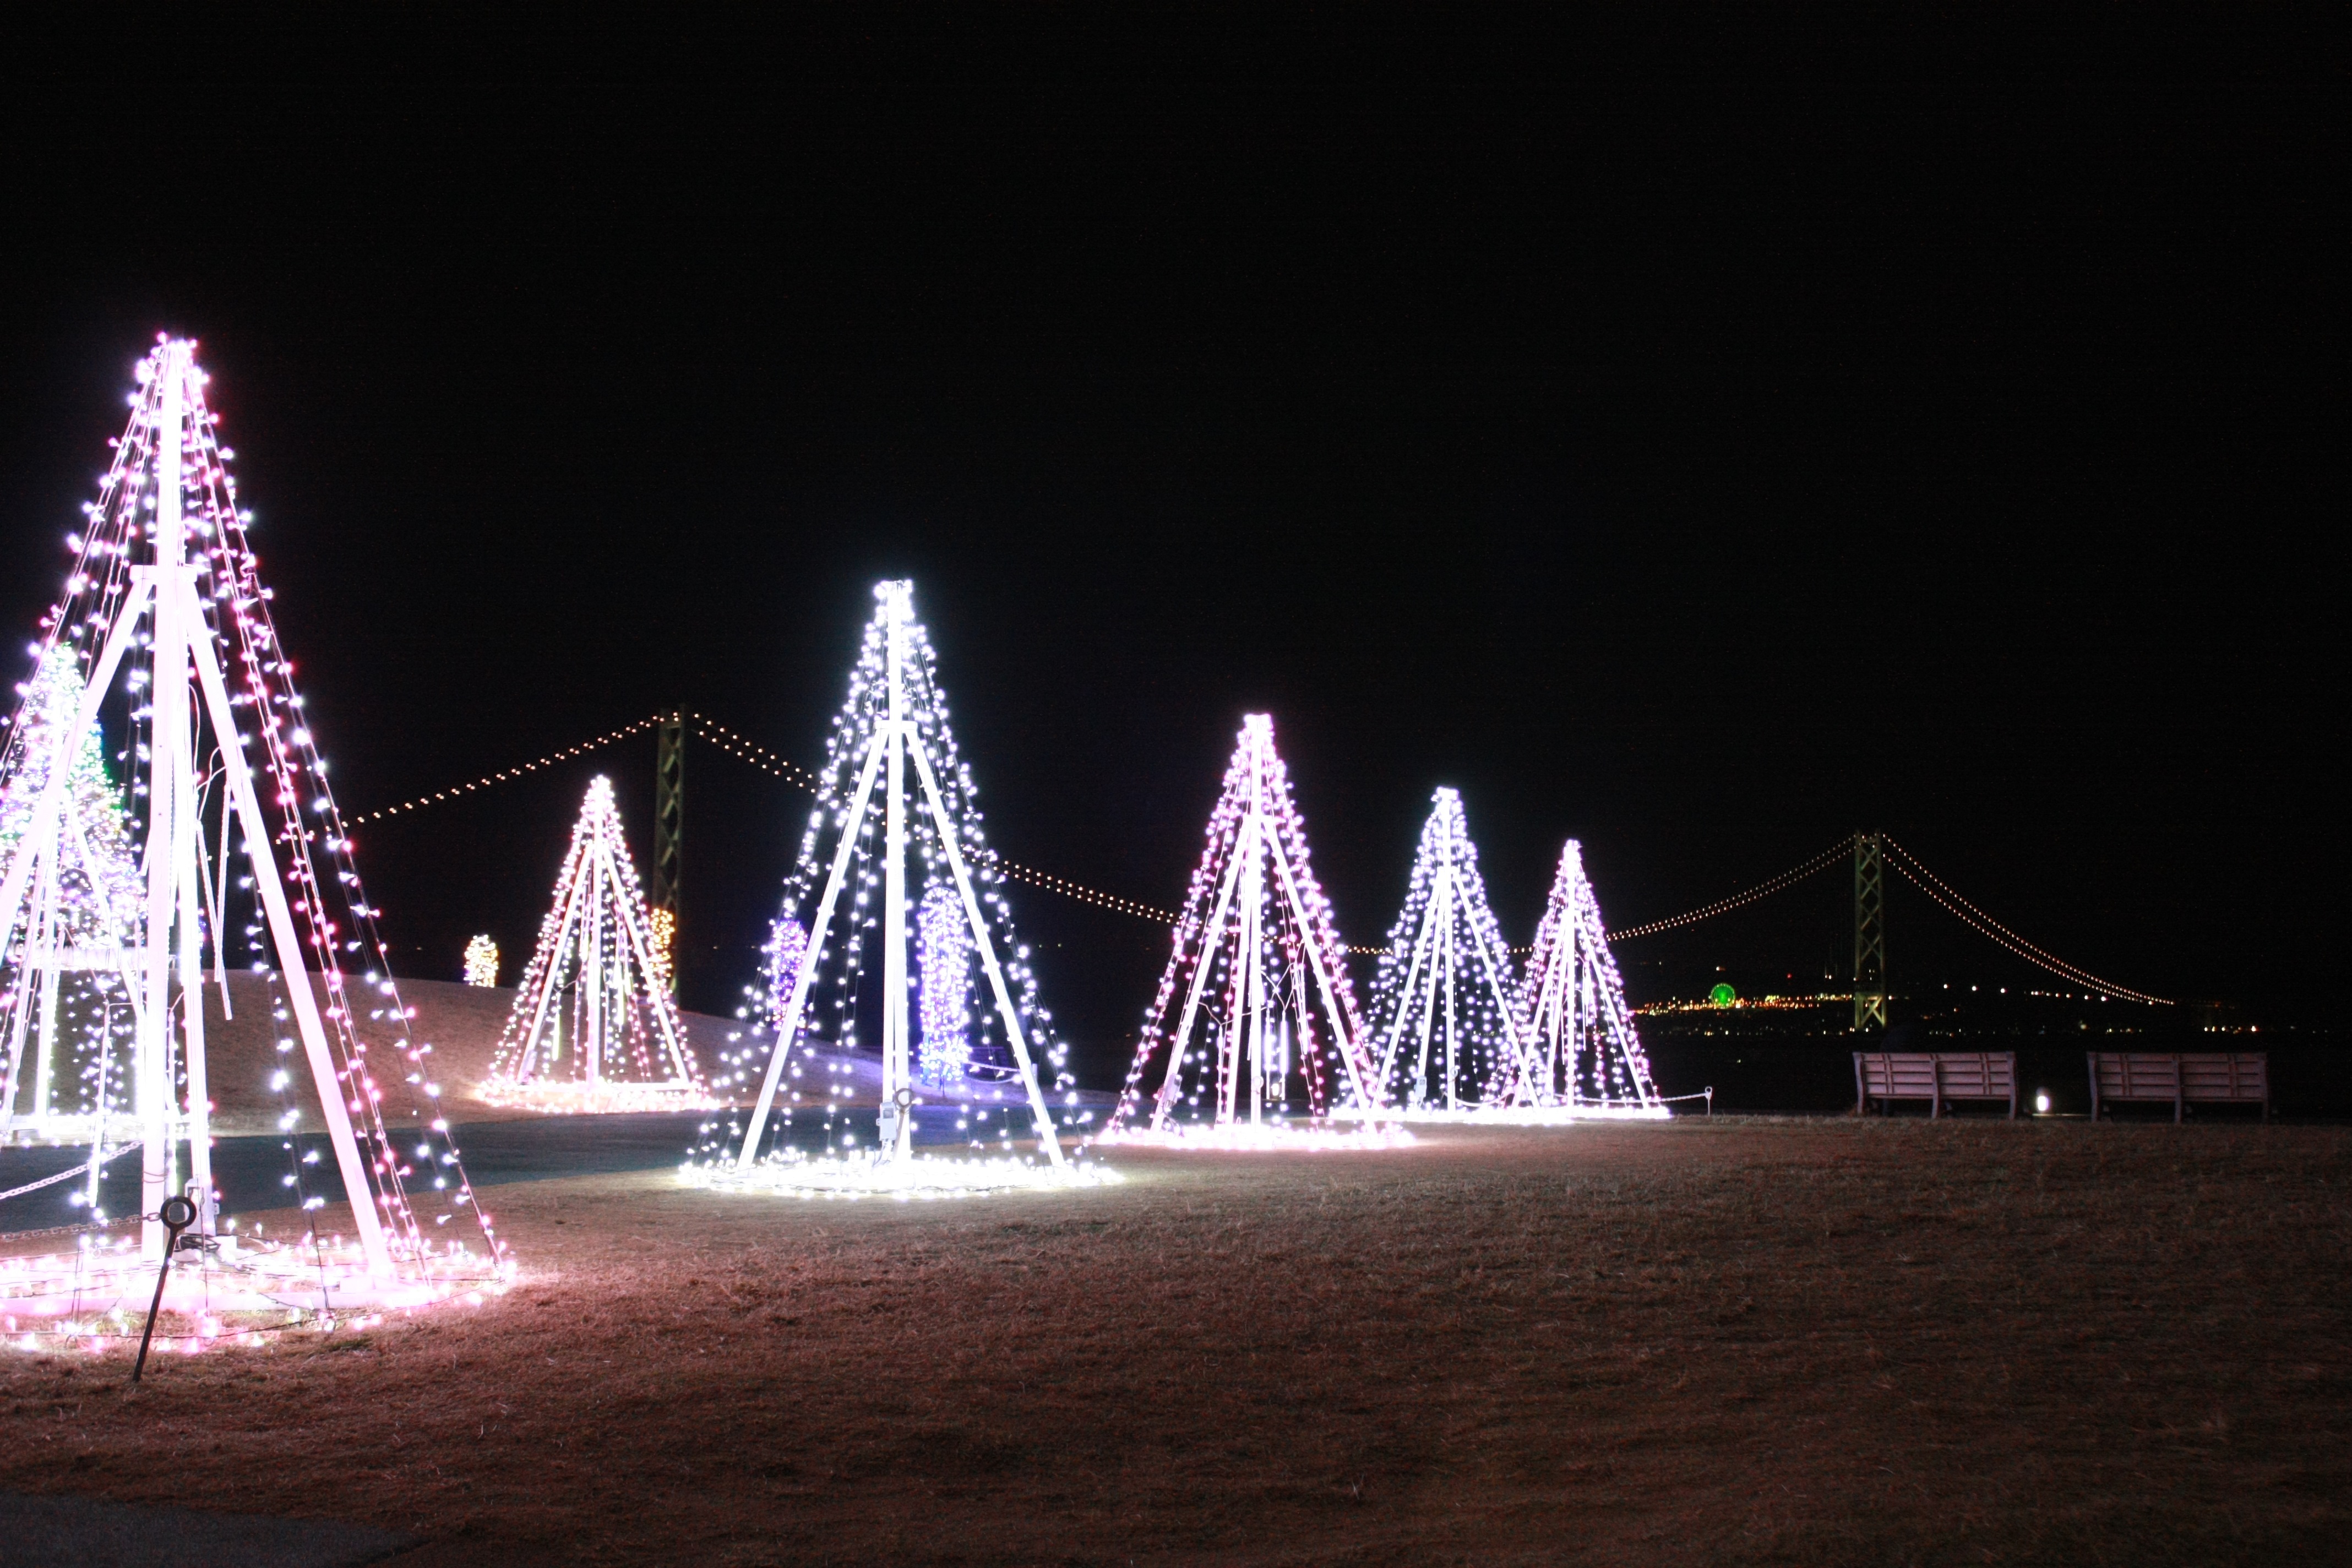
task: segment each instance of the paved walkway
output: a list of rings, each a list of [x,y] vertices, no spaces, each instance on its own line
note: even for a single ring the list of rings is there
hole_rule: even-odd
[[[214,1513],[66,1496],[43,1496],[0,1491],[0,1561],[42,1564],[42,1568],[184,1568],[216,1564],[247,1568],[362,1568],[418,1544],[418,1537],[332,1521]]]
[[[478,1186],[581,1175],[661,1169],[683,1163],[712,1113],[654,1112],[462,1123],[454,1131],[469,1179]],[[279,1136],[222,1138],[214,1142],[213,1168],[225,1215],[290,1206],[289,1163],[316,1152],[317,1158],[300,1165],[302,1193],[340,1203],[343,1191],[323,1134],[305,1134],[291,1152]],[[0,1235],[87,1222],[89,1210],[72,1202],[86,1184],[77,1178],[0,1203]],[[766,1142],[771,1149],[787,1137],[793,1145],[814,1152],[850,1132],[870,1146],[876,1136],[877,1111],[869,1107],[840,1110],[828,1121],[823,1110],[799,1110],[785,1127],[780,1115]],[[0,1191],[89,1163],[89,1149],[69,1146],[0,1149]],[[134,1152],[110,1163],[101,1179],[100,1205],[108,1215],[125,1215],[139,1207],[140,1160]],[[926,1146],[956,1145],[971,1137],[954,1125],[967,1111],[955,1106],[918,1107],[916,1143]],[[1026,1109],[991,1109],[988,1120],[1008,1119],[1015,1137],[1027,1135],[1032,1124]]]

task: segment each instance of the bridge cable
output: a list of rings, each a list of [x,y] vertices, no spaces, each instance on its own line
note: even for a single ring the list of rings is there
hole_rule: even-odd
[[[2037,967],[2074,982],[2131,1001],[2155,1005],[2175,1005],[2172,1000],[2144,994],[2101,978],[2056,958],[2000,924],[1957,892],[1887,835],[1881,835],[1897,871],[1958,920],[1990,940]]]
[[[1604,933],[1612,942],[1647,935],[1693,923],[1722,914],[1780,891],[1822,871],[1852,853],[1853,840],[1850,837],[1800,866],[1742,892],[1678,915]]]

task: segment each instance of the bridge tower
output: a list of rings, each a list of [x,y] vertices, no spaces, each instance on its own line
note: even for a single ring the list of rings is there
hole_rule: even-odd
[[[1857,1032],[1884,1031],[1888,1026],[1885,959],[1885,923],[1883,895],[1883,835],[1859,830],[1854,836],[1854,952],[1853,975],[1853,1029]]]
[[[656,945],[660,955],[667,989],[674,998],[677,992],[677,958],[682,812],[683,711],[672,711],[658,722],[655,807],[655,840],[649,903]]]

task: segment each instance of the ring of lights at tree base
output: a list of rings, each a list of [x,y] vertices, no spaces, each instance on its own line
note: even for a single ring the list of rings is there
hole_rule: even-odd
[[[1446,1125],[1531,1127],[1563,1126],[1585,1122],[1669,1120],[1671,1113],[1665,1105],[1558,1103],[1467,1107],[1450,1111],[1440,1108],[1424,1108],[1403,1111],[1383,1110],[1366,1112],[1349,1109],[1335,1110],[1330,1115],[1331,1121],[1378,1120],[1417,1125]]]
[[[682,1173],[688,1184],[722,1190],[806,1195],[934,1196],[1100,1184],[1117,1177],[1066,1152],[1031,1047],[1034,1039],[1055,1073],[1054,1090],[1072,1129],[1088,1122],[1015,931],[996,858],[986,843],[971,773],[958,752],[928,632],[913,616],[911,583],[880,583],[845,702],[833,723],[818,794],[771,939],[751,1044],[732,1058],[719,1088],[740,1095],[757,1072],[759,1086],[749,1117],[714,1118]],[[848,1085],[833,1063],[821,1088],[808,1077],[821,1040],[845,1054],[858,1048],[861,999],[878,1018],[880,1079],[875,1142],[844,1125]],[[953,1104],[979,1159],[915,1153],[916,1110],[930,1104]],[[814,1110],[824,1124],[823,1154],[786,1147],[760,1154],[772,1118]],[[1037,1157],[1020,1149],[998,1087],[1017,1088]],[[915,949],[919,944],[922,1047],[919,1055]],[[873,984],[866,960],[879,946],[879,986]],[[921,872],[921,895],[910,898],[909,869]],[[993,1151],[982,1142],[982,1128],[996,1133]]]
[[[156,1340],[184,1348],[502,1292],[512,1266],[474,1194],[440,1112],[430,1044],[415,1041],[337,809],[271,616],[219,434],[189,342],[162,339],[138,368],[129,425],[78,532],[62,596],[43,618],[28,685],[0,766],[0,1049],[5,1049],[5,1130],[13,1133],[28,1084],[37,1097],[41,1047],[64,974],[114,973],[121,1014],[100,1033],[90,1161],[69,1197],[91,1215],[73,1247],[0,1264],[0,1317],[12,1345],[100,1347],[138,1337],[172,1234],[157,1216],[166,1199],[185,1196],[195,1208],[164,1281]],[[286,1206],[298,1216],[272,1235],[222,1223],[211,1168],[211,1111],[201,989],[215,983],[229,1016],[230,933],[242,925],[246,960],[265,980],[280,1060],[269,1081],[280,1102]],[[131,783],[121,844],[109,846],[107,777],[88,766],[109,698],[124,693],[118,756]],[[132,1243],[98,1206],[103,1168],[134,1149],[141,1154],[140,1233]],[[348,1209],[332,1209],[297,1137],[315,1112]],[[131,842],[142,849],[129,886],[107,868]],[[118,1065],[108,1042],[120,1024],[131,1047]]]
[[[686,1164],[681,1170],[686,1184],[716,1191],[833,1199],[880,1198],[910,1201],[978,1196],[1007,1192],[1048,1190],[1119,1184],[1125,1178],[1099,1162],[1072,1161],[1061,1165],[1012,1157],[944,1158],[919,1154],[894,1161],[861,1161],[810,1156],[795,1149],[757,1163],[747,1173],[723,1165]]]
[[[1388,1127],[1322,1127],[1315,1123],[1339,1102],[1376,1116],[1381,1112],[1339,941],[1328,900],[1313,874],[1305,831],[1267,714],[1245,716],[1171,942],[1171,949],[1117,1108],[1097,1143],[1205,1150],[1388,1148],[1399,1142]],[[1294,1123],[1287,1111],[1294,1079],[1299,1084],[1309,1120]],[[1161,1079],[1143,1116],[1145,1075],[1164,1054]]]
[[[718,1105],[686,1045],[684,1025],[668,984],[668,971],[627,846],[609,779],[600,775],[591,782],[556,883],[556,892],[496,1052],[491,1075],[476,1088],[478,1097],[489,1103],[556,1114],[710,1110]]]
[[[1274,1121],[1226,1123],[1174,1121],[1163,1128],[1110,1128],[1094,1140],[1097,1146],[1228,1152],[1357,1152],[1412,1147],[1418,1142],[1392,1111],[1376,1109],[1333,1110],[1326,1121]],[[1365,1125],[1332,1125],[1359,1120]]]

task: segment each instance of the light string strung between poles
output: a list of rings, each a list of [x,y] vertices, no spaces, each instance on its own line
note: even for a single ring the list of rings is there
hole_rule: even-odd
[[[660,723],[668,715],[657,713],[596,738],[478,779],[350,818],[354,825],[370,823],[456,798],[585,754],[642,732]]]
[[[656,713],[595,738],[499,772],[350,818],[355,824],[372,823],[447,802],[639,735],[671,717],[671,713]],[[815,795],[824,794],[814,775],[708,716],[688,710],[683,717],[695,726],[695,733],[728,754]],[[1178,918],[1172,912],[1081,884],[994,855],[995,863],[1008,877],[1084,902],[1171,926]]]

